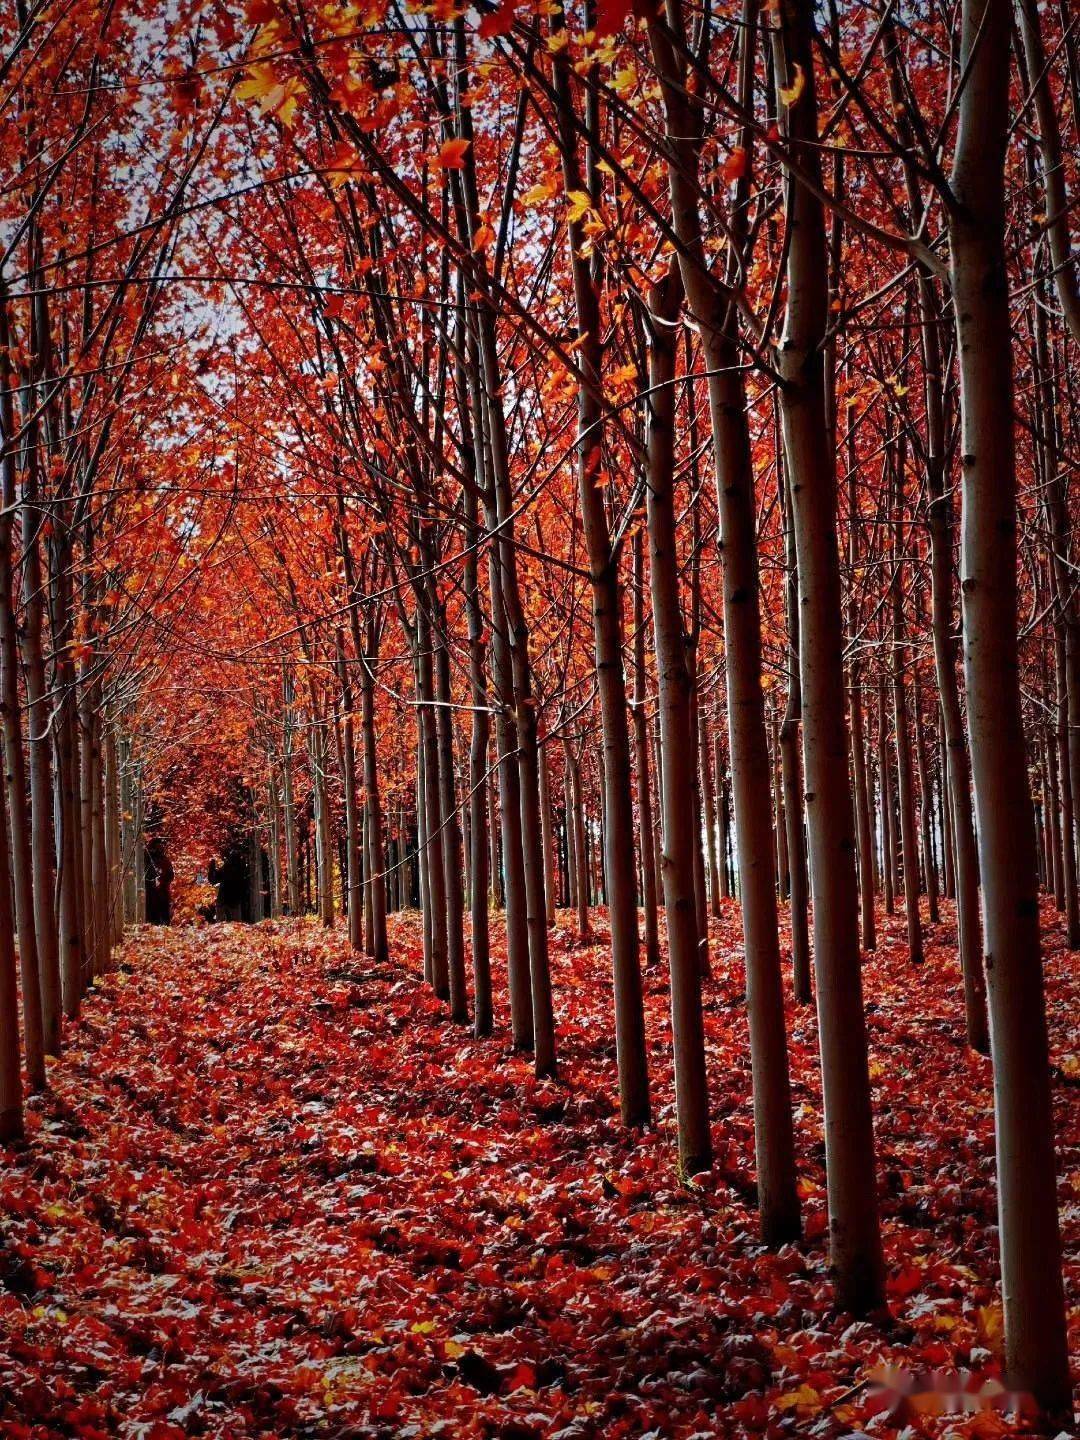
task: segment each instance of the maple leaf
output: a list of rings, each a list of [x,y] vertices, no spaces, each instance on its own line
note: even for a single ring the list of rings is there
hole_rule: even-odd
[[[742,177],[747,173],[748,157],[745,147],[741,146],[735,146],[723,162],[721,172],[724,180],[730,183]]]
[[[497,6],[483,15],[477,28],[478,35],[482,38],[492,38],[509,33],[518,17],[519,0],[501,0]]]
[[[804,91],[806,82],[806,76],[802,66],[796,61],[793,66],[794,75],[788,85],[779,87],[779,98],[786,107],[791,108],[797,104]]]
[[[471,141],[461,138],[452,138],[443,142],[437,154],[432,161],[433,166],[438,169],[449,170],[459,170],[464,168],[464,157],[469,148]]]
[[[579,190],[570,190],[567,195],[569,203],[567,210],[567,221],[572,224],[581,221],[591,208],[591,197],[587,192]]]
[[[282,81],[277,75],[272,65],[262,62],[248,68],[247,78],[236,87],[237,99],[258,101],[261,113],[276,116],[285,127],[291,127],[294,121],[300,87],[300,83],[294,76]]]
[[[538,182],[522,195],[522,203],[527,206],[532,206],[552,198],[558,193],[558,186],[553,182]]]

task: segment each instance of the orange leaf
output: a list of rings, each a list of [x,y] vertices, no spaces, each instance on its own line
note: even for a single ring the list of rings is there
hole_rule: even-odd
[[[454,169],[461,170],[464,166],[464,156],[470,145],[469,139],[455,138],[443,142],[437,156],[432,163],[437,168],[447,170]]]

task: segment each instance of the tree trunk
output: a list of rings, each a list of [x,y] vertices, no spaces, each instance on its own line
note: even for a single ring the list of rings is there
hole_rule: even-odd
[[[707,1168],[712,1160],[694,880],[693,788],[694,778],[691,739],[691,689],[679,596],[674,504],[674,405],[675,345],[671,330],[679,311],[681,291],[676,269],[649,294],[653,323],[650,336],[647,515],[654,641],[658,677],[663,771],[663,882],[668,935],[677,1119],[681,1165],[688,1174]]]
[[[464,900],[462,885],[462,841],[457,802],[453,739],[453,716],[449,654],[445,612],[440,606],[436,611],[437,597],[432,594],[435,653],[434,662],[437,706],[435,714],[438,752],[440,808],[443,836],[444,891],[446,900],[447,974],[451,1017],[456,1023],[467,1024],[469,1019],[463,928]]]
[[[1009,124],[1010,7],[1007,0],[963,0],[961,62],[967,82],[961,95],[952,184],[956,205],[950,214],[951,271],[961,386],[962,498],[962,597],[969,728],[985,925],[986,967],[994,1077],[1000,1235],[1007,1383],[1030,1392],[1048,1413],[1064,1415],[1071,1407],[1039,921],[1033,814],[1028,784],[1018,676],[1016,550],[1016,491],[1010,322],[1004,240],[1004,155]]]
[[[642,871],[646,966],[651,969],[659,965],[660,952],[653,810],[650,781],[647,706],[647,678],[645,660],[645,638],[643,548],[641,529],[636,529],[633,539],[634,640],[635,680],[633,709],[637,782],[639,847]]]
[[[789,173],[786,178],[788,234],[786,321],[777,354],[785,448],[796,540],[801,618],[800,645],[804,743],[820,1048],[821,1052],[831,1257],[839,1308],[864,1315],[883,1301],[883,1267],[876,1198],[873,1126],[861,979],[854,821],[848,778],[848,741],[844,702],[843,633],[836,518],[837,508],[835,460],[826,423],[823,344],[828,322],[828,276],[823,209],[816,195]],[[785,108],[785,129],[810,180],[821,185],[809,0],[781,0],[781,29],[774,35],[777,72],[797,98]],[[802,95],[791,81],[802,73]]]

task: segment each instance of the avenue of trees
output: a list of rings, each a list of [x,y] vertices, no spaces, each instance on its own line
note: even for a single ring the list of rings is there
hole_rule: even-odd
[[[824,1103],[830,1250],[837,1306],[860,1317],[885,1307],[862,967],[882,912],[903,917],[911,990],[946,907],[956,916],[955,1034],[992,1059],[1007,1376],[1055,1416],[1071,1404],[1040,937],[1040,898],[1049,894],[1080,949],[1080,599],[1074,531],[1078,431],[1080,38],[1069,0],[873,0],[667,0],[400,4],[398,0],[13,0],[0,20],[0,358],[0,727],[0,1136],[19,1140],[26,1091],[43,1088],[87,991],[168,864],[177,921],[211,905],[210,859],[232,856],[251,920],[313,913],[380,965],[391,961],[387,912],[421,911],[424,973],[453,1023],[484,1037],[502,1024],[492,985],[505,974],[512,1044],[557,1076],[560,1003],[548,957],[557,908],[581,937],[610,927],[611,1012],[622,1122],[651,1122],[642,974],[663,967],[669,978],[679,1157],[685,1175],[710,1167],[713,1135],[702,1013],[711,919],[737,906],[744,941],[761,1238],[777,1247],[801,1233],[784,998],[815,1008]]]

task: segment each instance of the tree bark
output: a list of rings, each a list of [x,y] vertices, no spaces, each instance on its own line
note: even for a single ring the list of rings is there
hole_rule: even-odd
[[[961,386],[962,495],[962,596],[969,727],[985,929],[987,983],[994,1076],[1000,1235],[1007,1381],[1030,1392],[1047,1413],[1065,1415],[1071,1405],[1039,923],[1033,813],[1028,785],[1018,674],[1016,550],[1016,475],[1013,426],[1012,356],[1004,234],[1004,160],[1009,124],[1010,7],[1007,0],[963,0],[961,62],[965,75],[951,183],[956,205],[950,212],[950,262]]]
[[[854,823],[848,776],[848,740],[844,704],[843,633],[836,517],[837,507],[835,461],[826,423],[823,345],[828,322],[828,272],[823,209],[816,195],[790,173],[786,177],[788,234],[786,321],[777,353],[785,450],[795,529],[801,615],[800,644],[804,744],[820,1047],[822,1067],[831,1259],[839,1307],[861,1315],[883,1302],[883,1268],[875,1189],[874,1139],[861,979]],[[780,0],[780,29],[774,36],[777,73],[797,98],[784,108],[785,130],[810,181],[821,184],[809,0]],[[791,81],[802,73],[802,94]]]
[[[675,1069],[676,1105],[680,1160],[687,1174],[708,1168],[712,1159],[694,882],[693,786],[694,780],[691,739],[691,689],[679,596],[674,506],[674,407],[675,344],[671,333],[682,299],[677,269],[672,271],[650,294],[651,327],[649,378],[647,523],[650,542],[650,571],[654,642],[658,677],[663,771],[663,883],[667,921]]]

